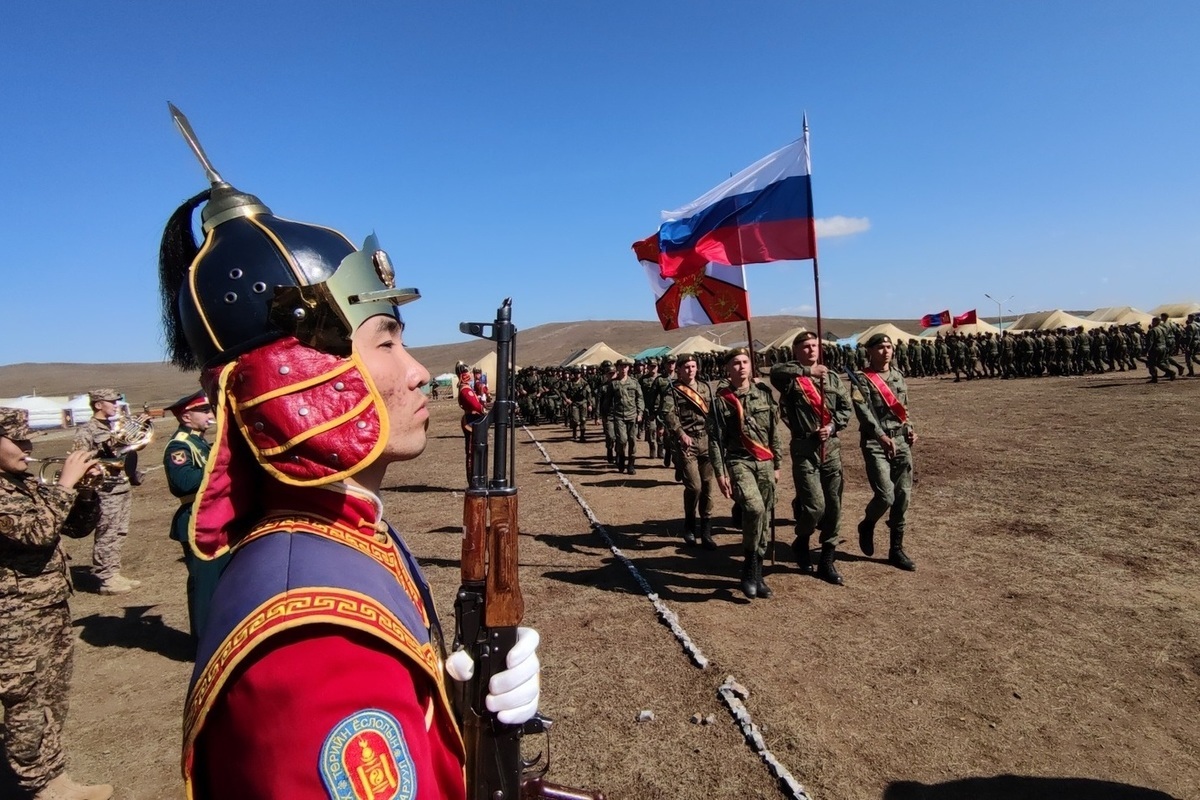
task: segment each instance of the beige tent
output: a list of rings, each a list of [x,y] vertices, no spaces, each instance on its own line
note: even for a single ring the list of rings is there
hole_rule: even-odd
[[[684,353],[694,353],[723,352],[731,349],[721,345],[704,336],[699,335],[695,335],[672,347],[668,354],[677,355]]]
[[[497,361],[497,356],[496,351],[492,350],[471,365],[472,372],[477,366],[488,379],[489,386],[493,385],[497,375],[496,371]]]
[[[1149,326],[1152,315],[1129,306],[1111,307],[1094,310],[1087,318],[1090,320],[1111,325],[1124,325],[1137,323],[1147,327]]]
[[[893,342],[900,341],[916,340],[920,338],[917,335],[905,332],[891,323],[883,323],[878,325],[871,327],[857,334],[857,339],[859,343],[865,345],[868,340],[877,333],[882,333],[888,335]]]
[[[1023,315],[1016,320],[1010,328],[1015,331],[1038,330],[1044,331],[1055,330],[1062,328],[1074,328],[1083,327],[1086,331],[1099,327],[1105,327],[1106,323],[1096,321],[1076,316],[1060,310],[1027,313]]]
[[[1158,306],[1149,313],[1153,316],[1158,316],[1165,312],[1172,319],[1185,319],[1189,314],[1200,313],[1200,303],[1178,303],[1174,304],[1166,304]]]
[[[606,360],[614,362],[628,357],[616,351],[603,342],[598,342],[562,366],[597,366]]]
[[[799,334],[808,330],[805,326],[798,326],[790,329],[766,345],[763,349],[782,348],[791,347],[793,339]]]

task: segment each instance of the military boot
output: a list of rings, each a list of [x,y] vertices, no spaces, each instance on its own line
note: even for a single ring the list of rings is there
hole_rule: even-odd
[[[712,521],[708,518],[704,518],[700,520],[700,538],[704,548],[710,550],[717,550],[717,545],[712,536]]]
[[[584,444],[587,440],[586,433],[586,428],[581,426],[579,433],[579,442]]]
[[[793,544],[793,549],[796,561],[802,573],[807,574],[813,574],[813,567],[811,559],[810,546],[810,535],[802,535],[797,534]]]
[[[843,585],[844,581],[836,569],[835,562],[836,546],[831,544],[823,544],[821,550],[820,561],[817,574],[819,578],[829,583],[837,585]]]
[[[865,556],[873,556],[875,551],[874,544],[874,523],[865,519],[858,524],[858,530],[860,549]]]
[[[738,528],[742,527],[742,519],[743,511],[740,503],[735,502],[731,511],[731,522],[733,527]]]
[[[622,450],[617,452],[615,456],[616,462],[616,468],[618,473],[624,473],[626,470],[626,461],[624,452]]]
[[[653,440],[648,443],[649,451],[649,458],[653,459],[658,457],[658,451],[656,441],[655,443]]]
[[[907,556],[903,549],[903,532],[899,532],[893,531],[891,534],[890,547],[888,559],[889,563],[898,568],[907,571],[916,571],[915,563]]]
[[[627,473],[630,475],[634,475],[636,471],[634,461],[635,463],[635,457],[631,455],[628,457],[627,464]]]
[[[696,515],[694,509],[689,508],[685,510],[685,525],[683,537],[684,544],[690,547],[696,545]]]
[[[615,460],[614,455],[614,449],[612,443],[606,441],[606,460],[608,464],[613,464]]]
[[[671,466],[672,457],[670,449],[664,446],[661,447],[663,463],[664,467],[668,467]]]
[[[757,593],[757,597],[763,599],[769,599],[773,597],[773,592],[765,583],[763,576],[763,561],[761,557],[756,557],[754,570],[755,574],[755,586]]]
[[[740,584],[741,590],[746,597],[753,600],[758,594],[756,575],[756,570],[755,565],[758,560],[757,554],[746,554],[744,560]]]

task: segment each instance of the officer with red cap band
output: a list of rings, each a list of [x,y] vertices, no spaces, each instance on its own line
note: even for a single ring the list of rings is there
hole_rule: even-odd
[[[277,218],[258,198],[235,190],[215,172],[182,114],[172,107],[174,119],[208,174],[212,187],[180,206],[168,223],[159,257],[168,344],[175,364],[201,366],[203,384],[216,416],[216,436],[194,504],[186,539],[198,559],[232,555],[215,589],[208,621],[201,632],[185,710],[183,768],[187,798],[437,798],[464,798],[464,749],[447,688],[446,675],[462,681],[474,668],[466,651],[455,652],[443,667],[440,627],[425,579],[402,537],[383,520],[379,489],[388,464],[415,458],[425,449],[428,418],[422,387],[430,376],[403,346],[399,306],[420,297],[415,289],[397,288],[392,263],[373,235],[358,249],[336,230]],[[535,714],[540,690],[536,632],[523,628],[502,672],[493,678],[487,704],[503,723],[520,724]],[[201,216],[205,244],[200,248],[192,230],[192,212],[206,200]]]
[[[457,394],[458,403],[463,412],[461,420],[461,428],[464,434],[465,444],[465,464],[467,484],[470,484],[473,464],[472,450],[473,438],[473,425],[484,418],[486,411],[484,403],[475,387],[470,368],[465,364],[460,362],[456,367],[459,383]]]

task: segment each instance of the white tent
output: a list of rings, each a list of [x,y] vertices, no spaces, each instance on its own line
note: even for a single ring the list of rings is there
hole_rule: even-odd
[[[598,342],[590,347],[581,354],[561,366],[597,366],[606,360],[614,362],[627,357],[613,349],[603,342]]]
[[[0,407],[24,409],[28,412],[29,420],[29,427],[33,430],[42,430],[66,427],[68,423],[68,416],[64,407],[66,398],[61,398],[62,402],[57,399],[43,396],[28,395],[14,398],[0,398]]]
[[[1059,309],[1054,311],[1029,313],[1023,315],[1013,323],[1012,329],[1021,331],[1032,330],[1048,331],[1063,328],[1076,328],[1081,327],[1087,330],[1107,326],[1105,323],[1079,317]]]
[[[1200,313],[1200,303],[1176,303],[1174,304],[1166,304],[1158,306],[1149,313],[1153,316],[1158,316],[1165,312],[1169,318],[1179,320],[1185,319],[1189,314]]]
[[[805,326],[797,326],[790,329],[773,340],[761,349],[784,348],[791,347],[793,339],[799,334],[808,330]]]
[[[1098,309],[1089,314],[1087,319],[1097,322],[1113,325],[1142,324],[1145,328],[1149,326],[1152,315],[1129,306],[1111,307]]]
[[[916,340],[920,338],[917,335],[906,332],[900,329],[892,323],[884,323],[871,327],[857,334],[858,342],[864,344],[873,336],[878,333],[882,333],[888,335],[893,342],[900,341]]]
[[[724,352],[731,348],[719,344],[704,336],[699,335],[695,335],[686,339],[682,342],[670,349],[669,355],[678,355],[686,353],[695,353]]]

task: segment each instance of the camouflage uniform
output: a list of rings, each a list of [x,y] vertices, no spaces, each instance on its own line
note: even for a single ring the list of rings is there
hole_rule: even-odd
[[[863,521],[859,524],[860,546],[867,556],[874,553],[873,534],[875,523],[890,511],[887,524],[891,535],[891,560],[899,566],[901,561],[907,563],[906,569],[912,568],[906,555],[901,559],[894,558],[897,553],[902,555],[907,513],[913,482],[913,463],[911,449],[904,436],[912,430],[912,421],[904,411],[905,419],[901,420],[879,392],[865,374],[856,379],[852,393],[852,398],[860,427],[860,442],[869,482],[873,495],[866,508]],[[875,373],[885,384],[904,409],[908,406],[907,387],[902,375],[894,368],[882,373]],[[879,438],[884,435],[891,439],[895,452],[890,458]]]
[[[60,533],[76,497],[76,491],[56,485],[40,486],[34,476],[0,472],[0,699],[4,709],[3,746],[9,767],[20,787],[34,794],[65,771],[62,731],[67,711],[72,665],[73,636],[68,600],[72,590]],[[15,440],[27,439],[25,412],[0,408],[0,434]]]
[[[611,402],[610,416],[614,420],[616,465],[618,472],[635,473],[634,463],[637,438],[637,426],[645,412],[645,404],[641,388],[638,382],[629,375],[622,379],[615,379],[610,382]]]
[[[131,484],[124,470],[116,472],[106,471],[105,478],[99,487],[101,515],[94,537],[92,574],[100,581],[101,591],[117,582],[127,581],[121,576],[121,551],[129,530],[131,506]],[[76,431],[72,450],[86,450],[96,453],[103,458],[117,458],[110,444],[111,430],[109,421],[93,416]],[[90,395],[96,399],[115,399],[119,396],[112,390],[94,390]],[[135,587],[138,582],[128,581]]]
[[[684,489],[685,543],[694,544],[697,531],[697,510],[699,514],[700,535],[705,547],[712,548],[716,546],[711,537],[711,517],[716,489],[713,469],[709,454],[709,444],[707,432],[707,417],[713,403],[713,396],[710,386],[698,379],[691,387],[679,381],[673,382],[670,389],[663,396],[662,413],[675,453],[675,464],[682,474]],[[692,442],[685,449],[680,438],[685,433]]]
[[[821,576],[834,584],[842,582],[834,566],[834,555],[839,538],[843,482],[843,471],[838,432],[847,428],[853,412],[849,393],[837,374],[831,371],[820,381],[813,379],[811,370],[796,361],[774,366],[771,372],[771,384],[779,391],[781,416],[791,433],[790,454],[796,496],[793,504],[796,540],[794,547],[801,569],[807,572],[811,570],[809,543],[812,533],[819,528],[821,548]],[[834,428],[830,437],[822,443],[817,434],[823,426],[814,401],[823,405]],[[801,384],[802,378],[808,382],[810,390]],[[815,390],[820,399],[810,393]]]
[[[775,484],[774,471],[780,469],[783,447],[782,435],[776,422],[777,406],[770,388],[762,382],[752,381],[736,394],[727,386],[719,392],[712,405],[709,421],[709,455],[717,479],[728,475],[733,487],[734,498],[742,507],[743,551],[748,557],[753,555],[760,559],[766,554],[770,516],[775,502]],[[744,428],[748,436],[771,453],[761,460],[750,452],[742,438]],[[743,411],[743,419],[724,393],[728,392],[736,397]]]
[[[564,385],[562,392],[563,400],[567,407],[567,414],[573,440],[577,438],[581,442],[586,441],[586,423],[593,400],[591,387],[581,374],[576,373],[574,380]]]

